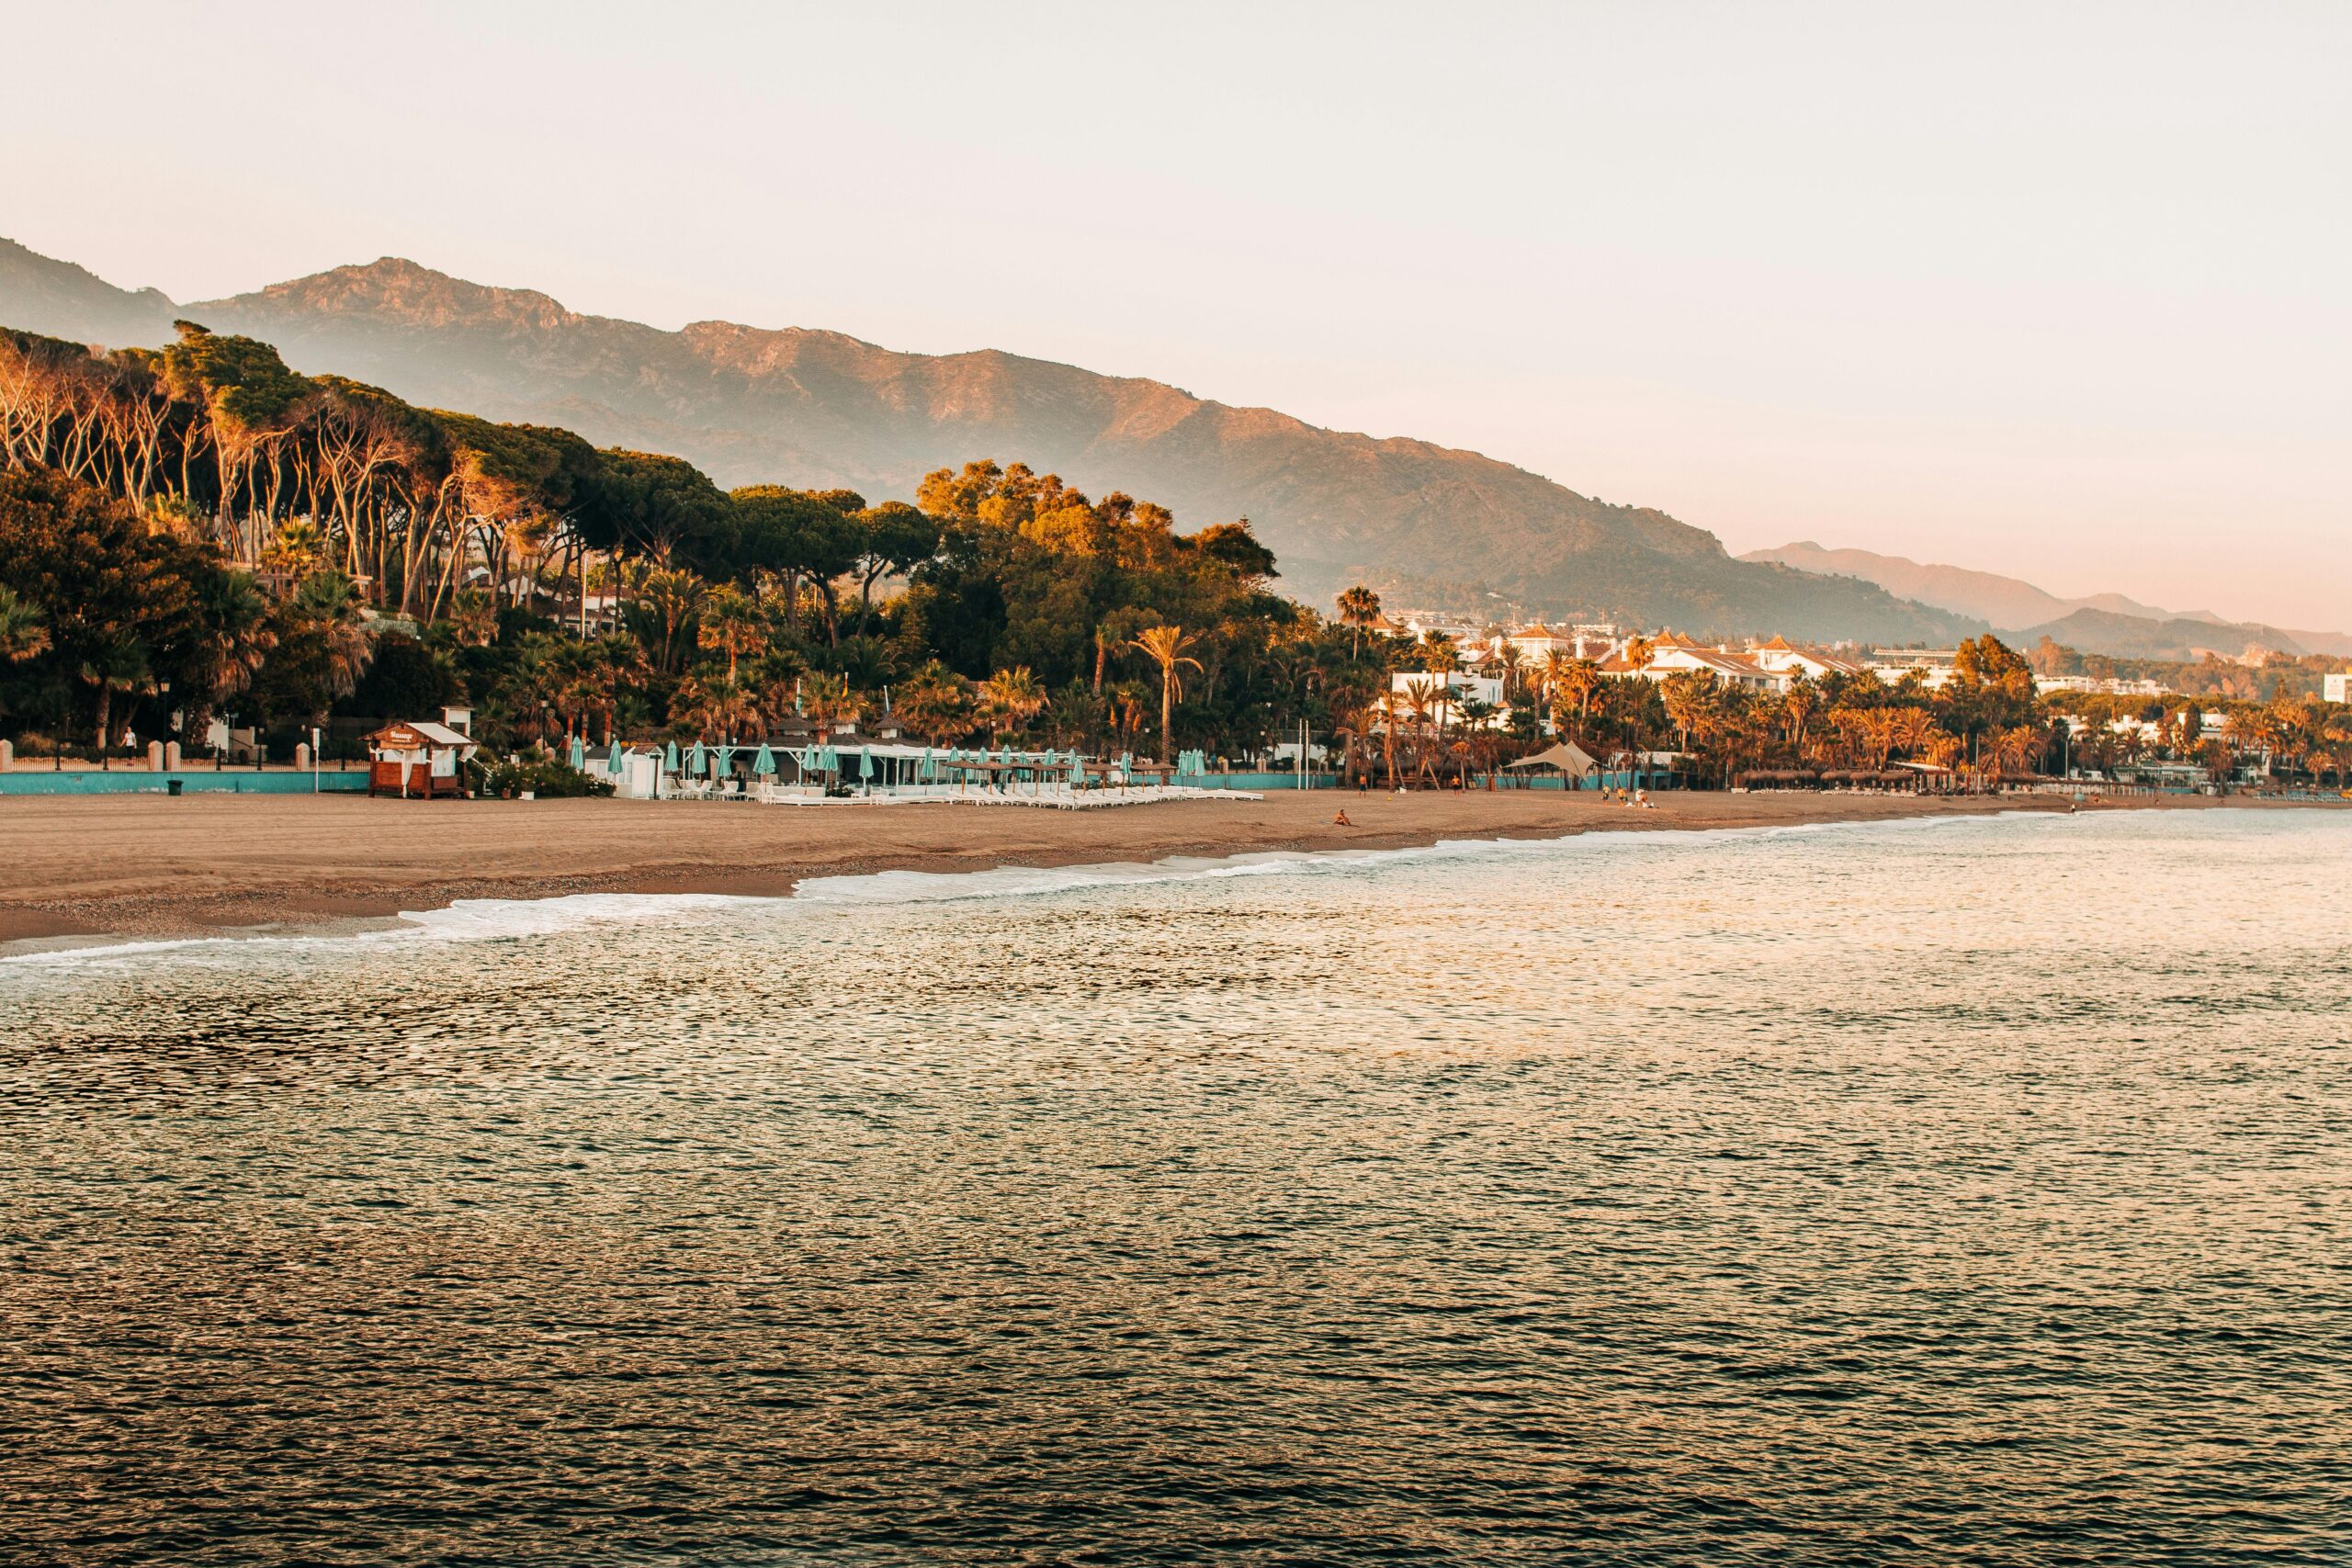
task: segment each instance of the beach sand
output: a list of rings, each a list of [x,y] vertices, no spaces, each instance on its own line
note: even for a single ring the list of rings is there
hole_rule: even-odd
[[[1587,830],[1741,828],[2065,807],[2057,797],[1956,798],[1798,794],[1665,793],[1649,811],[1607,803],[1595,795],[1534,791],[1465,794],[1285,793],[1077,812],[935,804],[762,807],[755,804],[600,800],[416,802],[340,795],[0,796],[0,942],[85,935],[178,936],[211,930],[379,918],[469,898],[528,898],[601,891],[786,895],[800,878],[897,869],[945,872],[1316,850],[1399,848],[1450,839],[1557,837]],[[1332,825],[1343,807],[1354,826]]]

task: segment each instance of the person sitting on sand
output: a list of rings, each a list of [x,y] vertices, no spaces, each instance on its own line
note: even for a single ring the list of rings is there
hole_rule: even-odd
[[[1351,828],[1352,824],[1343,807],[1336,815],[1333,820],[1333,825]]]

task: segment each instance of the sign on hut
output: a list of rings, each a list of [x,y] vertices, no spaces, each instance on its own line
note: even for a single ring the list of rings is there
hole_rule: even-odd
[[[478,749],[469,736],[442,724],[426,721],[396,721],[367,736],[371,760],[369,795],[396,795],[403,798],[464,797],[463,764]]]

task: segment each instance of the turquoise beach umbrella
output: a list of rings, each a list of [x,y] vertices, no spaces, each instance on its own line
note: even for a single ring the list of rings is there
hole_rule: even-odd
[[[875,771],[871,749],[860,749],[859,774],[862,780],[872,780]]]
[[[1074,752],[1069,764],[1069,782],[1074,785],[1083,785],[1085,782],[1085,768],[1082,760]]]
[[[674,775],[679,772],[681,760],[676,741],[673,740],[667,743],[664,758],[664,771]]]
[[[712,777],[717,778],[731,771],[731,761],[737,747],[723,743],[716,748],[712,766]]]
[[[707,753],[703,743],[698,739],[693,745],[687,756],[687,772],[691,774],[702,774],[707,769]]]
[[[768,744],[763,741],[752,762],[752,771],[755,776],[764,777],[774,775],[777,770],[776,759]]]
[[[928,784],[935,781],[934,759],[931,749],[926,745],[920,761],[918,775],[919,781]]]
[[[584,771],[585,763],[584,749],[582,738],[576,733],[571,738],[569,763],[571,769],[576,772]]]

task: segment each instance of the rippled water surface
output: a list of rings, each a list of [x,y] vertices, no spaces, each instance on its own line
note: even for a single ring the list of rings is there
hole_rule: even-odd
[[[462,909],[397,935],[189,945],[0,964],[0,1561],[82,1562],[2338,1562],[2352,1548],[2352,818],[2221,811],[1708,835],[1628,835],[1300,864],[828,883],[797,901],[582,901]]]

